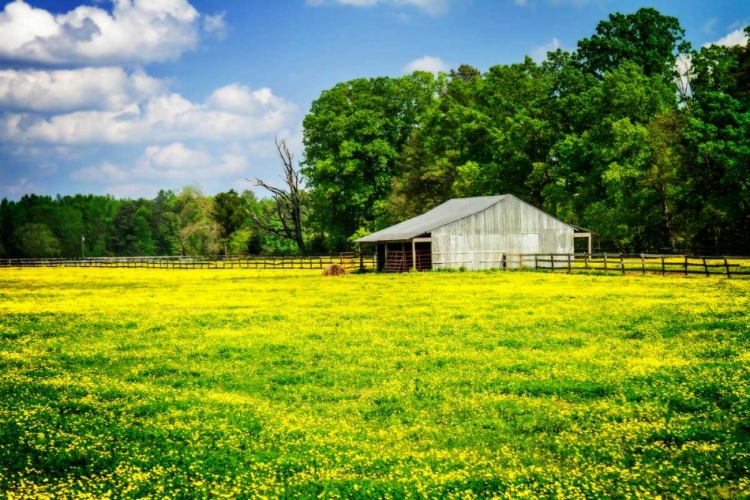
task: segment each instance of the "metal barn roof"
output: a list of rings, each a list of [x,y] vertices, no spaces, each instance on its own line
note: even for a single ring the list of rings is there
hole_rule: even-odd
[[[452,199],[421,215],[356,240],[360,243],[373,243],[391,241],[408,240],[443,226],[485,210],[512,195],[493,196]]]

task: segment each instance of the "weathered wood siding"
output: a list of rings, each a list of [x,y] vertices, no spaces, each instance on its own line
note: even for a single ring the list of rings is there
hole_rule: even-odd
[[[500,267],[503,254],[573,253],[573,228],[545,213],[513,197],[509,197],[485,210],[432,231],[432,250],[433,268],[458,268],[463,265],[470,269],[486,269]],[[518,266],[517,259],[508,259],[508,267]]]

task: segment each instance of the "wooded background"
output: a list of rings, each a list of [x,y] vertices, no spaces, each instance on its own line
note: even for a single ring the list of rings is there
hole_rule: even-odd
[[[620,252],[688,252],[696,254],[750,254],[750,50],[748,46],[692,48],[678,20],[648,8],[629,14],[612,14],[571,52],[558,49],[540,63],[528,58],[515,64],[494,66],[484,73],[465,64],[444,75],[419,72],[397,78],[363,78],[337,84],[314,101],[304,121],[304,151],[301,164],[303,190],[299,191],[304,250],[311,253],[347,250],[355,238],[426,211],[450,198],[511,193],[567,222],[598,232],[595,249]],[[176,191],[162,191],[155,199],[121,200],[106,196],[24,196],[21,200],[0,202],[0,256],[21,257],[136,255],[190,255],[297,252],[300,246],[281,231],[283,215],[274,199],[259,199],[251,192],[227,192],[205,197],[195,186]]]

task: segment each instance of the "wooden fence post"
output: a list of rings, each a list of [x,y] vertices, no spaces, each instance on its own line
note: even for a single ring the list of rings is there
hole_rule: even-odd
[[[571,256],[569,253],[567,257],[568,259],[568,274],[572,273],[571,272]]]
[[[661,255],[661,260],[662,274],[664,278],[666,276],[665,265],[665,259],[663,255]]]
[[[538,270],[539,266],[538,265],[538,255],[535,255],[534,258],[534,269],[537,270]],[[523,259],[522,255],[518,258],[520,259],[519,264],[519,268],[522,267],[522,263]]]
[[[724,259],[724,263],[728,279],[729,278],[731,278],[730,267],[728,263],[727,257],[725,255]]]
[[[688,275],[688,257],[686,254],[684,257],[684,273],[687,278]]]
[[[586,253],[588,254],[585,254],[585,267],[587,271],[589,268],[589,263],[590,253]]]
[[[625,274],[625,272],[624,257],[622,253],[620,255],[621,270],[623,275]]]
[[[646,276],[645,275],[645,258],[643,253],[641,254],[642,266],[642,275]]]
[[[706,258],[705,255],[702,259],[705,271],[706,277],[709,277],[709,272],[708,267],[706,262]]]
[[[604,256],[604,272],[606,276],[607,274],[607,254],[605,251]]]

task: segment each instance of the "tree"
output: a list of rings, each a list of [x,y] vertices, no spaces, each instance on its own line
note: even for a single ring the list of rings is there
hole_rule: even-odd
[[[359,79],[339,84],[324,92],[313,104],[303,123],[305,152],[302,173],[311,192],[314,226],[327,240],[329,248],[344,248],[349,246],[349,237],[358,231],[375,229],[377,220],[385,213],[385,202],[391,192],[393,178],[399,175],[397,159],[399,153],[420,121],[420,117],[436,98],[442,77],[437,79],[431,73],[418,72],[401,78],[385,78]]]
[[[303,197],[300,182],[300,175],[294,166],[293,155],[288,148],[285,139],[280,141],[276,139],[275,144],[282,163],[283,172],[282,179],[287,190],[276,187],[257,178],[250,180],[256,186],[262,187],[271,193],[274,204],[274,213],[272,218],[263,214],[250,211],[250,216],[262,229],[280,238],[295,242],[299,251],[305,253],[305,242],[303,236]]]
[[[707,252],[745,252],[750,246],[750,90],[748,86],[747,69],[750,64],[750,46],[730,47],[710,46],[692,54],[692,77],[690,84],[692,95],[688,105],[682,111],[686,121],[683,136],[685,151],[682,179],[686,194],[682,209],[694,221],[689,231],[694,246]],[[750,27],[745,31],[750,37]]]
[[[177,198],[174,192],[170,190],[160,190],[153,202],[153,213],[152,217],[154,229],[153,241],[156,247],[156,253],[160,255],[179,255],[180,251],[180,241],[179,236],[180,224],[179,217],[176,212],[176,206]]]
[[[150,222],[152,216],[152,212],[146,205],[141,205],[136,211],[133,216],[131,223],[133,231],[135,254],[145,256],[154,255],[156,247],[153,240]]]
[[[633,14],[614,13],[610,15],[608,20],[602,21],[597,25],[596,34],[578,42],[577,61],[585,72],[601,76],[608,72],[616,69],[625,61],[631,61],[641,67],[647,77],[658,75],[671,82],[675,74],[675,62],[678,55],[686,53],[690,50],[690,45],[685,38],[685,33],[677,18],[663,15],[653,8],[642,8]]]
[[[19,228],[15,233],[15,239],[24,256],[28,258],[46,258],[59,256],[60,250],[59,243],[47,225],[39,223],[27,223]]]
[[[242,198],[233,189],[224,193],[219,193],[214,197],[211,215],[218,226],[225,255],[228,255],[228,244],[231,236],[245,225],[247,212]]]
[[[83,221],[81,212],[69,204],[67,199],[58,198],[53,214],[52,223],[54,228],[53,232],[60,243],[61,254],[66,257],[71,258],[81,255],[81,238],[84,232],[83,225]]]
[[[179,235],[182,255],[208,255],[217,253],[219,249],[218,244],[220,240],[220,228],[211,215],[213,208],[213,199],[203,195],[197,187],[187,186],[178,193],[175,205],[175,209],[180,221],[180,228]]]

